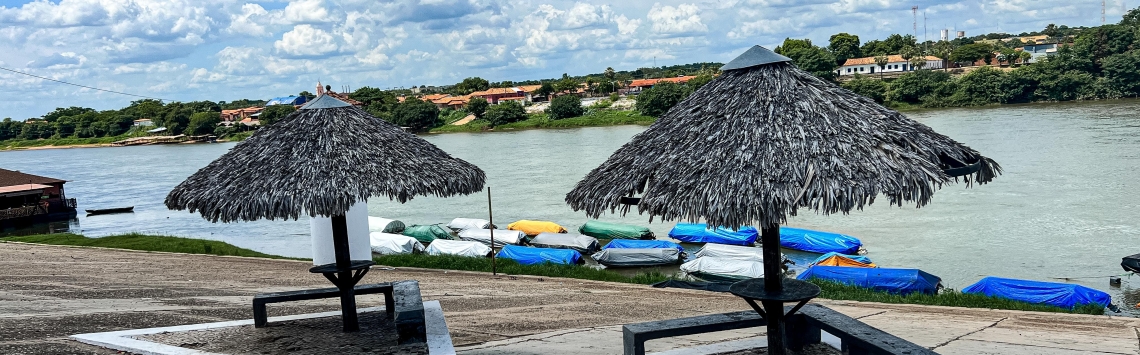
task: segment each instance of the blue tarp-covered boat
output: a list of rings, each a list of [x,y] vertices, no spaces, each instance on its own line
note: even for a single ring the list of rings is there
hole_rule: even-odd
[[[1044,304],[1068,309],[1087,304],[1094,304],[1104,307],[1111,305],[1111,298],[1109,294],[1095,289],[1073,284],[1045,282],[1037,281],[991,277],[986,277],[976,283],[963,289],[962,293],[972,293],[1038,304]]]
[[[644,240],[622,239],[613,239],[601,249],[643,249],[666,248],[673,248],[681,252],[685,251],[682,246],[674,242],[662,240]]]
[[[929,294],[936,294],[941,278],[917,269],[865,268],[860,268],[833,266],[816,266],[810,267],[796,278],[800,280],[818,279],[852,285],[897,294],[907,294],[918,292]]]
[[[543,248],[527,247],[512,245],[505,245],[496,256],[499,258],[510,259],[524,265],[528,265],[545,263],[564,264],[577,264],[582,262],[582,257],[579,252],[571,249],[561,249]]]
[[[758,236],[758,231],[755,227],[745,226],[736,231],[722,227],[718,227],[715,229],[708,229],[707,224],[702,224],[678,223],[669,233],[669,237],[683,242],[694,243],[714,243],[734,245],[754,245]]]
[[[836,233],[786,227],[780,227],[780,232],[781,246],[786,248],[804,251],[820,253],[836,252],[836,253],[853,255],[858,253],[862,246],[861,241],[854,237]]]

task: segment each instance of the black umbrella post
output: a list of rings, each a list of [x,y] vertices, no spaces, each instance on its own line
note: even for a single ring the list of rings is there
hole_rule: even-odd
[[[355,286],[375,262],[368,260],[351,260],[347,226],[347,220],[344,214],[339,214],[331,217],[335,259],[335,263],[311,267],[310,272],[323,274],[329,280],[339,289],[340,294],[343,328],[344,332],[354,332],[359,331],[359,325],[355,299]]]
[[[778,225],[769,225],[761,229],[761,236],[764,270],[764,290],[770,294],[779,294],[783,292],[783,283],[784,275],[781,264],[783,259],[780,248],[780,233]],[[768,353],[776,355],[786,354],[786,341],[785,322],[782,301],[776,300],[761,301],[766,312],[765,316],[767,324]]]

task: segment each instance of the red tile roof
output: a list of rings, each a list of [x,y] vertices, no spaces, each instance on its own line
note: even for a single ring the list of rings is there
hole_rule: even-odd
[[[679,77],[675,77],[656,79],[641,79],[633,80],[629,86],[632,87],[649,87],[654,85],[659,82],[663,82],[684,83],[696,77],[694,76],[683,76]]]
[[[851,58],[846,60],[843,66],[862,65],[876,64],[875,61],[875,57],[865,57],[861,58]],[[892,63],[907,62],[900,55],[887,55],[888,63]],[[926,56],[926,61],[940,61],[941,59],[937,57],[931,56]]]

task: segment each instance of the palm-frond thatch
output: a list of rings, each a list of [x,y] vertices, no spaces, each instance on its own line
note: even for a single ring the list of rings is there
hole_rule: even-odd
[[[964,178],[967,184],[988,182],[1002,171],[998,163],[918,122],[793,66],[784,58],[758,46],[744,54],[783,58],[765,63],[726,71],[678,104],[582,179],[566,197],[568,205],[595,218],[605,211],[626,213],[630,207],[621,205],[622,197],[642,195],[636,206],[639,212],[669,220],[705,221],[712,225],[734,227],[759,223],[764,226],[783,223],[801,207],[827,214],[850,211],[871,204],[879,193],[887,196],[893,205],[914,202],[920,207],[928,203],[935,190],[954,179],[944,169],[966,165],[973,168]]]
[[[428,195],[447,196],[472,193],[483,189],[485,173],[474,165],[451,156],[430,143],[360,109],[326,95],[318,98],[277,123],[262,128],[255,134],[175,187],[165,199],[167,208],[201,213],[206,220],[227,222],[240,220],[275,219],[297,219],[301,214],[331,216],[344,213],[355,202],[383,195],[403,203],[415,196]]]

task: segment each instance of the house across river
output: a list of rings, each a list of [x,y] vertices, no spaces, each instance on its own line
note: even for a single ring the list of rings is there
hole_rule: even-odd
[[[19,224],[69,219],[76,216],[76,200],[67,198],[64,189],[65,180],[39,176],[0,168],[0,228]]]

